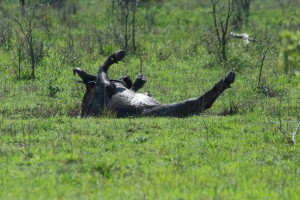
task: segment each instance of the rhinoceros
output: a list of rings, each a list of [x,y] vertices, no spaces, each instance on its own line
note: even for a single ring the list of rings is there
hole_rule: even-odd
[[[100,116],[108,111],[114,113],[116,117],[128,117],[147,116],[170,117],[184,117],[195,114],[198,114],[210,108],[216,100],[226,89],[230,88],[235,79],[235,72],[229,72],[225,79],[222,79],[215,83],[211,89],[201,96],[185,100],[177,103],[163,104],[159,103],[152,95],[144,93],[139,93],[138,90],[148,81],[144,75],[140,74],[133,83],[129,76],[124,76],[119,79],[110,79],[107,72],[110,66],[122,60],[126,56],[125,51],[119,50],[108,57],[104,63],[99,68],[97,75],[92,75],[79,68],[74,68],[72,73],[79,75],[82,83],[87,87],[82,102],[81,115],[82,117],[95,116]]]

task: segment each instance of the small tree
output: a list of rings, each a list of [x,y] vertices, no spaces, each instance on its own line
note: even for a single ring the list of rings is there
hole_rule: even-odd
[[[22,4],[21,4],[24,9],[24,13],[22,13],[22,16],[18,18],[14,16],[9,12],[1,6],[0,9],[4,14],[4,15],[9,17],[12,21],[16,23],[19,29],[24,37],[25,43],[27,43],[31,66],[31,78],[34,79],[35,77],[35,67],[36,63],[35,44],[34,31],[36,30],[37,26],[37,25],[45,15],[47,7],[46,7],[39,3],[38,2],[25,8],[25,1],[23,6]]]
[[[239,28],[241,28],[242,24],[245,24],[247,26],[249,22],[250,10],[250,6],[251,0],[234,0],[234,2],[236,6],[237,10],[237,14],[236,15],[235,20],[237,24],[234,24]]]
[[[300,57],[300,31],[295,33],[294,33],[286,31],[281,34],[281,48],[279,58],[279,66],[284,69],[285,73],[286,73],[290,75],[300,75],[300,67],[299,63]]]
[[[20,0],[20,6],[21,14],[24,15],[25,15],[25,0]]]
[[[281,95],[280,99],[278,111],[278,116],[279,122],[273,121],[274,123],[278,124],[278,128],[282,134],[287,140],[288,143],[292,145],[296,144],[296,142],[295,138],[299,131],[300,127],[300,120],[298,120],[297,125],[294,132],[291,135],[287,133],[287,131],[283,128],[282,117],[282,112],[281,114],[282,110],[281,111],[282,103],[282,98],[283,98]]]
[[[136,14],[138,6],[139,6],[140,0],[112,0],[112,3],[113,13],[116,17],[120,23],[123,28],[122,29],[123,36],[124,42],[124,48],[125,50],[129,48],[130,38],[132,42],[132,48],[134,52],[136,49]]]
[[[230,25],[229,22],[234,10],[233,0],[228,0],[227,3],[227,7],[226,12],[224,16],[221,16],[221,11],[217,10],[217,6],[219,2],[219,0],[211,0],[212,10],[211,15],[212,13],[213,19],[213,23],[215,34],[214,34],[216,38],[218,43],[217,50],[217,54],[220,61],[221,62],[227,62],[227,54],[226,49],[230,31],[229,28]]]

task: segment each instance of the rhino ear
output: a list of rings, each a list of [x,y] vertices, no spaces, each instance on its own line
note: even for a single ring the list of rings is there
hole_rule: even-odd
[[[74,68],[73,71],[73,75],[79,74],[77,75],[83,80],[81,81],[85,84],[88,84],[90,82],[96,82],[97,77],[93,75],[87,73],[83,70],[79,68]]]

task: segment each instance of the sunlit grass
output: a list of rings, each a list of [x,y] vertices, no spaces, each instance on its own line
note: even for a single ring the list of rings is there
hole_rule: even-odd
[[[139,10],[137,42],[138,46],[137,52],[128,51],[125,61],[112,66],[109,73],[110,77],[117,78],[123,75],[129,75],[134,79],[141,71],[149,80],[141,91],[150,93],[162,103],[176,102],[201,95],[233,69],[237,72],[236,80],[231,89],[222,94],[211,109],[200,115],[186,118],[125,118],[117,119],[111,114],[97,118],[80,118],[80,107],[85,88],[72,73],[72,67],[80,67],[95,74],[106,57],[121,47],[115,43],[110,6],[108,1],[100,5],[95,1],[69,1],[64,8],[56,9],[50,7],[48,15],[50,35],[39,29],[36,36],[45,41],[45,54],[42,60],[36,67],[36,80],[28,79],[30,68],[26,59],[21,64],[21,79],[17,77],[17,44],[15,32],[11,48],[0,47],[0,54],[0,199],[261,199],[298,199],[300,153],[297,134],[295,145],[290,145],[278,129],[280,119],[286,132],[291,136],[299,120],[300,102],[299,93],[300,77],[284,75],[277,67],[277,53],[276,44],[264,64],[262,81],[267,91],[258,90],[257,87],[262,45],[257,43],[246,48],[233,39],[228,44],[230,64],[225,67],[217,62],[212,54],[207,51],[203,41],[209,32],[210,22],[209,8],[198,6],[198,2],[190,1],[183,2],[169,1],[165,6]],[[270,14],[253,9],[253,23],[257,23],[257,29],[248,28],[251,34],[257,31],[260,38],[265,34],[265,20],[269,23],[272,34],[285,27],[286,21],[291,18],[282,12],[277,13],[285,23],[282,27],[278,20],[269,20],[275,11]],[[17,2],[5,1],[4,5],[18,12]],[[77,5],[77,13],[70,13],[70,7]],[[261,22],[255,19],[261,16],[265,19]],[[103,40],[103,47],[99,47],[99,39]],[[68,18],[63,20],[64,11]],[[269,6],[267,1],[263,6]]]

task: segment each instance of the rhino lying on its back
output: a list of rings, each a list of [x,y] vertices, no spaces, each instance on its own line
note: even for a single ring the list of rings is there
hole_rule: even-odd
[[[183,117],[202,112],[212,106],[212,105],[222,92],[229,88],[235,79],[235,73],[231,71],[223,81],[222,79],[215,84],[212,89],[201,96],[176,103],[168,104],[161,104],[150,95],[140,93],[136,92],[146,83],[146,78],[140,74],[133,84],[129,77],[125,76],[117,80],[109,79],[107,72],[111,65],[120,61],[125,57],[125,52],[121,50],[109,56],[105,63],[100,66],[97,76],[91,75],[87,73],[83,70],[78,68],[73,69],[74,74],[78,74],[82,80],[81,82],[85,84],[86,90],[82,104],[82,117],[93,116],[101,116],[105,110],[115,113],[117,117],[140,116],[156,116],[179,117]]]

